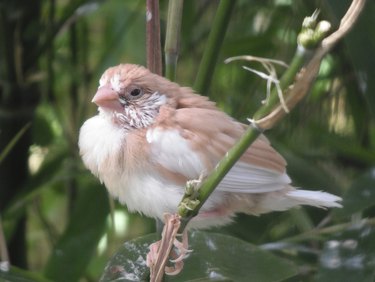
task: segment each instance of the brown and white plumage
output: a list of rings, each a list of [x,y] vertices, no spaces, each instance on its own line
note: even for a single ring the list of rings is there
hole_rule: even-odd
[[[162,219],[165,212],[173,213],[182,197],[186,181],[199,178],[203,174],[209,173],[245,130],[245,125],[236,121],[221,111],[205,97],[195,94],[190,88],[182,87],[150,72],[146,68],[136,65],[124,64],[108,69],[102,76],[98,90],[93,100],[99,107],[99,114],[87,120],[81,128],[79,142],[80,152],[85,165],[105,184],[110,194],[128,206],[129,210],[140,212],[148,216]],[[252,214],[259,214],[276,210],[283,210],[300,205],[309,205],[321,207],[339,207],[341,198],[324,192],[298,190],[290,186],[290,179],[286,173],[286,162],[270,145],[266,137],[260,136],[230,171],[204,205],[200,213],[192,222],[192,226],[203,227],[228,223],[236,212],[242,212]]]

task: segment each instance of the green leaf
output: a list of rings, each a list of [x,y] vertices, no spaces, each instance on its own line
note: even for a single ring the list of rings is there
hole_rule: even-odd
[[[375,277],[375,229],[369,226],[358,224],[350,228],[326,242],[321,257],[316,281],[324,282],[339,281],[356,281],[367,282],[374,281]]]
[[[23,270],[13,266],[11,266],[9,271],[0,270],[0,281],[24,282],[51,282],[51,280],[49,280],[39,275],[34,272]]]
[[[106,219],[109,212],[109,204],[106,190],[100,185],[95,185],[80,188],[78,198],[75,204],[75,209],[72,214],[71,218],[65,231],[57,243],[48,261],[45,272],[46,276],[54,281],[77,281],[84,272],[93,255],[99,241],[105,229]]]
[[[100,280],[101,282],[110,281],[147,281],[149,276],[148,268],[145,261],[146,255],[149,250],[149,246],[152,242],[156,241],[157,235],[155,234],[148,234],[150,235],[143,236],[125,243],[115,254],[108,262],[106,266],[103,274]]]
[[[335,214],[338,216],[349,216],[354,213],[362,211],[367,208],[374,206],[375,202],[375,168],[374,168],[364,174],[353,182],[351,186],[348,190],[344,195],[343,200],[343,209],[335,210]]]
[[[198,231],[193,231],[189,237],[189,249],[194,250],[185,260],[184,270],[178,276],[166,276],[165,281],[260,281],[264,282],[271,281],[280,281],[291,277],[297,274],[296,267],[291,263],[257,247],[239,239],[225,235]],[[149,276],[149,272],[145,262],[146,255],[149,250],[149,245],[156,240],[156,234],[151,234],[125,243],[111,259],[108,263],[100,281],[143,281],[147,280]]]

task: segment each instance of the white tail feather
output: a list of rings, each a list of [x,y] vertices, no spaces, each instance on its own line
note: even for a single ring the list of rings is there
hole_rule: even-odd
[[[343,200],[339,197],[326,192],[319,191],[315,191],[299,190],[290,190],[285,193],[276,193],[278,192],[271,193],[266,197],[261,202],[256,213],[264,213],[272,211],[283,211],[295,207],[302,205],[306,205],[313,206],[321,208],[342,207],[342,206],[339,202]]]
[[[291,190],[293,191],[289,191],[286,195],[288,199],[289,198],[298,201],[300,205],[307,205],[319,207],[323,208],[328,207],[342,207],[342,205],[338,202],[342,201],[342,198],[326,192],[320,191],[297,190]]]

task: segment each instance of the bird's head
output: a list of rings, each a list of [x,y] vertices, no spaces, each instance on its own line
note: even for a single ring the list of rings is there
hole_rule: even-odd
[[[92,101],[99,107],[100,113],[112,119],[115,124],[128,129],[134,129],[147,127],[153,123],[159,112],[160,107],[165,104],[174,105],[173,98],[170,94],[176,88],[175,84],[163,78],[152,73],[147,69],[139,65],[123,64],[107,69],[103,74],[99,82],[99,87]]]

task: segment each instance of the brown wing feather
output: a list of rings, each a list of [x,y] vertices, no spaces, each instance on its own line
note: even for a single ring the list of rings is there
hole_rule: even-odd
[[[208,154],[211,158],[206,160],[214,166],[234,144],[240,137],[244,133],[245,129],[244,125],[235,121],[221,111],[215,110],[195,108],[185,108],[176,110],[175,119],[182,131],[182,135],[186,138],[192,140],[193,148],[207,158]],[[272,148],[267,138],[261,135],[251,146],[241,158],[243,162],[255,165],[267,169],[273,170],[281,173],[285,172],[286,163],[283,157]]]
[[[202,158],[208,165],[214,166],[234,144],[240,137],[246,129],[246,125],[239,123],[218,109],[215,104],[206,97],[196,94],[191,88],[183,87],[164,78],[151,73],[142,68],[142,75],[138,83],[148,85],[153,85],[152,91],[157,91],[166,95],[169,97],[168,105],[161,107],[160,111],[156,124],[163,127],[170,128],[179,128],[183,137],[190,140],[194,150],[201,153]],[[274,150],[265,136],[260,136],[252,145],[241,158],[243,162],[255,165],[281,173],[285,172],[286,163],[283,157]],[[144,75],[143,71],[147,71],[147,75]]]

